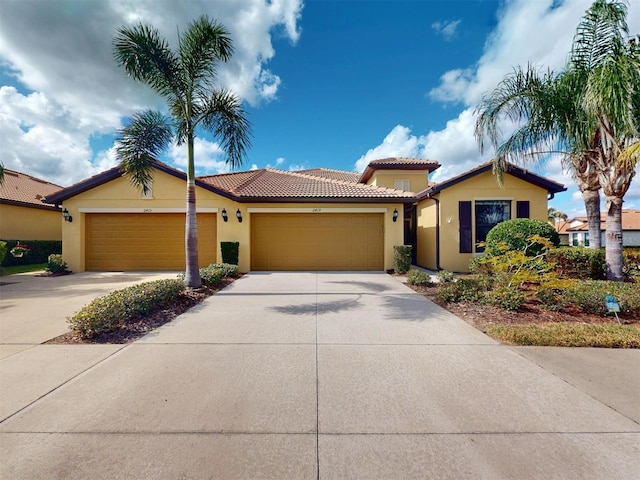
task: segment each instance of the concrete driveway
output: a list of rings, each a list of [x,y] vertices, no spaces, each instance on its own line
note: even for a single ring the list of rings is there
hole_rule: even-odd
[[[115,290],[137,283],[164,278],[175,278],[178,272],[87,272],[55,277],[43,277],[40,272],[0,277],[0,357],[7,355],[51,339],[68,331],[66,319],[94,299]]]
[[[0,478],[115,478],[148,479],[245,478],[303,479],[546,478],[580,479],[637,478],[640,473],[640,414],[620,398],[637,396],[638,351],[623,351],[628,366],[606,380],[622,392],[608,397],[571,367],[571,360],[547,361],[539,350],[502,346],[384,273],[250,273],[172,322],[130,345],[36,346],[0,360],[1,409],[0,414]],[[589,348],[578,353],[588,357]]]

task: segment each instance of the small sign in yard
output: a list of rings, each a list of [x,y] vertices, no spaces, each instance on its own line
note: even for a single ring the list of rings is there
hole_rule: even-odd
[[[621,323],[617,313],[621,311],[619,303],[617,302],[613,296],[609,295],[608,294],[605,298],[608,313],[614,313],[619,324]]]

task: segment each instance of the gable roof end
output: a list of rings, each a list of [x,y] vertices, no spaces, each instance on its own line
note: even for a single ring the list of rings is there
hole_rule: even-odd
[[[371,177],[376,170],[426,170],[430,173],[440,167],[439,162],[431,160],[418,159],[414,158],[394,157],[370,161],[358,181],[360,183],[366,183]]]
[[[509,163],[505,172],[515,177],[544,189],[551,194],[562,192],[568,190],[565,186],[559,183],[536,174],[521,167]],[[477,167],[445,181],[433,185],[422,191],[417,194],[417,199],[421,200],[464,181],[477,175],[493,170],[493,161],[483,163]]]

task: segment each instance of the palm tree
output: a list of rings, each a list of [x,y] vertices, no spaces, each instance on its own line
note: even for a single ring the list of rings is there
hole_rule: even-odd
[[[640,155],[640,51],[632,42],[627,42],[628,30],[626,20],[627,8],[625,3],[596,0],[586,13],[579,25],[574,40],[569,69],[586,76],[586,87],[581,100],[583,109],[596,123],[600,147],[593,157],[600,185],[605,195],[606,227],[606,249],[607,279],[621,281],[623,277],[621,214],[624,196],[630,187]]]
[[[562,153],[565,166],[570,168],[584,197],[589,223],[589,231],[593,248],[599,247],[600,235],[599,192],[600,186],[606,195],[607,223],[607,279],[622,280],[621,206],[623,197],[630,185],[640,153],[638,146],[638,134],[640,99],[640,67],[638,49],[623,41],[627,32],[625,3],[596,0],[581,21],[575,36],[570,60],[566,69],[558,75],[550,72],[542,76],[530,66],[525,70],[519,68],[512,74],[506,77],[490,95],[484,97],[477,110],[476,136],[482,149],[486,138],[495,146],[498,155],[493,167],[499,174],[507,168],[507,161],[540,159],[553,153]],[[519,124],[519,128],[502,144],[497,122],[504,116]]]
[[[171,50],[166,40],[160,37],[157,30],[144,24],[119,29],[113,41],[115,59],[134,79],[146,84],[166,99],[169,112],[168,117],[157,111],[148,110],[133,115],[130,124],[119,131],[116,153],[122,169],[134,185],[146,193],[152,179],[152,162],[173,140],[179,145],[187,143],[187,179],[185,241],[186,266],[185,283],[190,288],[201,288],[198,264],[194,151],[196,129],[207,130],[220,140],[228,164],[233,167],[238,166],[243,160],[250,143],[250,126],[240,100],[229,91],[214,86],[218,64],[229,60],[234,50],[227,30],[220,24],[203,16],[190,24],[184,34],[179,34],[177,51]]]
[[[568,217],[567,214],[554,208],[555,207],[549,207],[548,210],[548,221],[553,224],[554,223],[558,220],[567,220]]]

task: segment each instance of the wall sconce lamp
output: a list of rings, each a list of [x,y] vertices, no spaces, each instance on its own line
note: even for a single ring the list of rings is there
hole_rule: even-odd
[[[72,217],[69,212],[65,207],[62,212],[62,215],[65,221],[68,222],[72,222]]]
[[[224,222],[227,222],[228,220],[228,216],[227,212],[225,208],[223,208],[221,212],[222,218]]]
[[[238,220],[238,222],[240,222],[241,223],[243,219],[242,220],[242,215],[240,209],[238,208],[236,212],[236,216]]]
[[[393,222],[397,222],[397,221],[399,214],[397,209],[394,209],[393,216],[392,215]]]

